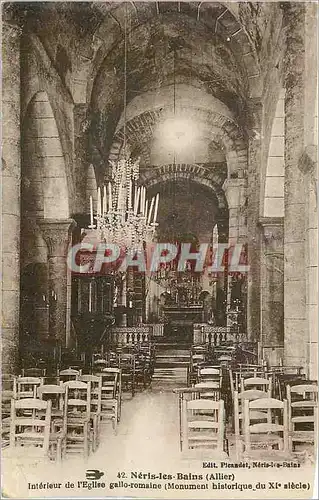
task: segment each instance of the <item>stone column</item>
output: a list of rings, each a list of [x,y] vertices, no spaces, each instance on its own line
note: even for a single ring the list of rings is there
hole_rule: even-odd
[[[228,241],[230,245],[236,244],[239,240],[242,233],[241,222],[241,212],[245,202],[245,179],[226,179],[223,186],[228,204],[229,216],[229,228]]]
[[[299,162],[299,168],[303,173],[305,177],[306,199],[306,239],[305,244],[306,248],[305,253],[306,260],[305,264],[306,268],[306,313],[308,337],[307,340],[307,375],[310,379],[314,380],[318,378],[318,279],[318,232],[317,201],[317,145],[307,146]]]
[[[67,255],[71,238],[72,229],[74,228],[76,223],[73,219],[59,220],[45,219],[37,223],[41,229],[43,237],[48,247],[49,287],[49,327],[50,341],[62,346],[66,346],[66,340],[67,314],[70,310],[68,303],[70,299],[67,289],[68,285]]]
[[[283,218],[261,218],[260,222],[262,233],[261,282],[261,339],[260,339],[263,358],[267,360],[270,365],[279,365],[280,361],[283,357],[284,333],[284,266],[283,243]]]
[[[285,5],[285,21],[287,28],[287,43],[285,86],[286,90],[285,103],[285,205],[284,232],[284,253],[285,257],[284,276],[284,350],[284,364],[289,365],[295,365],[306,366],[307,355],[306,350],[307,340],[306,317],[306,280],[305,257],[305,182],[304,175],[298,167],[299,161],[303,153],[304,143],[304,96],[305,74],[305,47],[304,42],[305,20],[305,6],[296,2]]]
[[[227,237],[229,247],[230,247],[239,243],[245,243],[246,238],[245,235],[246,232],[243,226],[243,210],[245,205],[246,191],[246,180],[242,178],[238,179],[227,179],[223,186],[228,203],[229,217],[229,222],[228,239]],[[231,294],[233,278],[232,274],[228,274],[227,281],[227,286],[223,287],[226,289],[227,297],[227,308],[231,307]],[[219,243],[226,241],[223,239],[219,238]],[[229,327],[231,323],[228,318],[227,322]]]
[[[308,362],[309,370],[308,375],[310,379],[318,379],[318,214],[318,195],[317,191],[318,181],[318,85],[317,63],[318,57],[317,51],[318,33],[317,4],[307,3],[305,25],[306,23],[305,36],[306,65],[305,72],[306,76],[305,87],[305,112],[304,116],[305,128],[304,138],[305,144],[305,150],[299,166],[306,176],[306,241],[307,289],[306,299],[308,338]]]
[[[3,195],[2,214],[2,342],[2,373],[15,373],[18,369],[19,343],[20,278],[20,183],[21,177],[20,154],[20,36],[21,30],[16,26],[8,23],[3,18],[2,29],[2,158],[2,191]],[[3,5],[3,16],[5,19],[5,10]]]
[[[260,263],[261,251],[260,230],[258,226],[260,211],[260,180],[262,159],[261,136],[261,128],[262,106],[259,100],[255,100],[251,99],[249,104],[250,108],[250,115],[253,119],[254,124],[249,131],[250,135],[248,150],[248,176],[247,199],[247,232],[248,254],[248,262],[249,268],[247,286],[247,328],[248,340],[255,342],[260,342]]]

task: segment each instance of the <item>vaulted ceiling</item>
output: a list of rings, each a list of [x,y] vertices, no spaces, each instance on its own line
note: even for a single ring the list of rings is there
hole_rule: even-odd
[[[184,99],[178,112],[194,117],[193,126],[204,131],[201,140],[207,153],[206,163],[228,160],[226,143],[233,143],[233,150],[241,151],[252,122],[248,99],[260,97],[262,90],[260,63],[263,36],[276,14],[277,6],[244,2],[131,2],[24,2],[11,5],[12,10],[17,10],[25,31],[34,33],[38,36],[65,84],[69,88],[74,100],[86,106],[88,125],[86,130],[90,159],[102,179],[110,156],[123,140],[124,101],[126,105],[126,129],[129,133],[130,150],[141,156],[144,167],[154,161],[154,132],[159,124],[172,110],[172,100],[169,96],[158,106],[159,95],[172,92],[172,88],[183,88]],[[164,155],[156,163],[168,161],[169,157]],[[189,162],[197,161],[195,156]]]

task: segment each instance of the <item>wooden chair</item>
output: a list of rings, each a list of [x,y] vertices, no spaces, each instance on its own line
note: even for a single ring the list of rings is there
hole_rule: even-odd
[[[279,369],[275,369],[278,367],[271,367],[271,371],[273,380],[273,384],[274,388],[276,394],[279,399],[284,399],[286,396],[286,389],[287,385],[294,386],[292,385],[307,384],[306,375],[302,373],[303,368],[297,366],[295,367],[289,366],[287,367],[280,367]]]
[[[45,368],[31,367],[29,368],[23,368],[21,374],[22,372],[22,377],[35,377],[42,378],[46,376],[46,370]]]
[[[149,343],[142,343],[139,347],[139,354],[142,355],[144,364],[144,387],[150,385],[154,372],[155,366],[155,347],[153,344]]]
[[[62,385],[43,385],[37,388],[37,394],[40,400],[46,401],[50,400],[51,404],[51,417],[50,440],[50,452],[51,456],[55,457],[58,462],[62,460],[65,454],[66,438],[62,423],[64,414],[65,396],[65,387]],[[57,425],[58,421],[62,424]]]
[[[108,365],[107,359],[97,358],[99,359],[94,359],[92,363],[92,372],[95,376],[96,373],[100,373],[102,369],[107,367]]]
[[[271,397],[270,392],[266,392],[258,390],[250,389],[245,391],[238,393],[238,391],[234,391],[233,408],[233,427],[235,438],[236,456],[238,460],[241,458],[244,448],[243,422],[244,410],[244,403],[246,400],[251,401],[262,398]],[[269,410],[262,412],[256,410],[250,414],[251,421],[255,420],[264,421],[269,421]]]
[[[240,374],[244,376],[247,373],[252,373],[256,376],[262,372],[265,376],[267,373],[267,366],[265,363],[261,362],[260,364],[246,363],[245,364],[239,363],[238,366],[238,370]]]
[[[287,400],[282,401],[272,398],[266,397],[250,401],[245,398],[244,405],[244,456],[246,459],[253,458],[259,458],[265,460],[277,460],[287,459],[289,455],[288,426],[288,407]],[[268,414],[267,422],[261,421],[256,421],[256,412],[261,412],[262,416],[262,420],[264,420],[264,413]]]
[[[106,356],[107,362],[107,367],[115,368],[119,368],[120,362],[120,357],[121,349],[120,349],[116,351],[113,350],[109,350],[107,353],[107,358]]]
[[[189,386],[197,382],[198,368],[204,364],[206,360],[207,354],[207,346],[203,346],[199,345],[200,346],[193,346],[190,350],[190,355],[189,364],[187,368],[187,385]]]
[[[202,399],[197,399],[188,401],[184,398],[182,413],[182,433],[183,437],[182,444],[182,452],[192,449],[205,449],[214,450],[218,455],[222,456],[225,454],[224,449],[225,430],[224,415],[224,400],[214,401]]]
[[[22,399],[31,398],[33,399],[37,397],[37,389],[43,382],[42,378],[36,377],[22,377],[20,376],[15,379],[14,390],[14,399]]]
[[[203,399],[208,399],[214,401],[219,401],[221,396],[221,380],[217,380],[219,381],[209,381],[201,382],[195,385],[194,387],[198,389],[199,388],[203,390],[199,393],[198,393],[200,398]]]
[[[74,380],[78,380],[81,374],[81,370],[77,370],[72,368],[67,368],[69,369],[66,369],[59,371],[59,378],[60,382],[65,382]]]
[[[121,370],[118,368],[104,368],[100,375],[101,381],[101,420],[111,420],[113,427],[114,431],[116,431],[117,425],[120,420],[121,414]]]
[[[10,448],[15,449],[23,447],[25,457],[34,456],[48,457],[50,432],[51,416],[51,401],[44,401],[33,398],[28,398],[24,399],[11,399],[11,406],[10,441]]]
[[[11,401],[14,397],[15,391],[15,376],[10,374],[2,374],[1,395],[1,402],[2,406],[1,421],[2,424],[1,429],[1,437],[2,435],[1,444],[2,449],[10,445],[10,437],[11,405]]]
[[[243,377],[240,382],[241,392],[245,390],[251,389],[260,390],[266,392],[270,392],[271,394],[272,386],[272,382],[271,378],[255,377],[251,377],[244,379]]]
[[[202,382],[216,382],[220,384],[221,386],[222,380],[222,372],[219,366],[199,366],[198,369],[198,373],[197,378],[199,383]]]
[[[133,398],[135,394],[135,363],[136,359],[134,354],[128,353],[120,353],[120,361],[119,366],[121,370],[121,376],[122,388],[124,391],[124,387],[131,392]]]
[[[143,345],[145,346],[138,345],[135,354],[135,378],[137,388],[140,383],[144,389],[150,385],[152,377],[153,372],[152,359],[151,349],[150,345]]]
[[[244,379],[258,377],[264,378],[265,376],[265,372],[263,367],[259,367],[259,369],[253,369],[249,367],[246,371],[243,367],[239,368],[235,368],[237,369],[229,368],[229,376],[232,395],[235,390],[239,392],[241,389],[241,380]]]
[[[92,451],[94,452],[98,448],[99,442],[100,431],[101,411],[102,387],[102,377],[88,374],[80,375],[80,381],[87,383],[90,382],[91,386],[91,406],[90,413],[91,421]]]
[[[197,386],[178,388],[176,388],[172,391],[178,395],[179,423],[180,437],[180,449],[182,452],[183,446],[183,414],[184,400],[188,401],[200,398],[202,393],[207,393],[206,383],[204,383],[204,387],[199,384]],[[210,393],[213,390],[216,395],[216,401],[220,400],[220,389],[214,388],[215,389],[210,389]]]
[[[314,455],[317,449],[318,433],[317,424],[318,426],[318,386],[314,384],[301,384],[303,385],[287,386],[287,394],[289,417],[289,445],[291,451],[296,452],[295,444],[304,445],[313,445]]]
[[[64,382],[66,390],[65,407],[63,424],[66,437],[66,452],[75,453],[82,452],[85,458],[89,456],[90,440],[90,430],[91,394],[91,386],[90,382],[87,383],[76,380]]]

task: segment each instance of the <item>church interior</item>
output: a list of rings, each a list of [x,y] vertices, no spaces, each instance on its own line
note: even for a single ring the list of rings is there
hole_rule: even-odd
[[[210,449],[227,461],[265,452],[259,441],[247,440],[254,425],[253,409],[259,409],[260,426],[275,411],[277,440],[266,448],[272,457],[284,453],[299,457],[316,449],[318,348],[317,187],[318,86],[317,79],[317,3],[279,2],[98,1],[94,2],[10,2],[2,5],[2,118],[2,446],[5,454],[23,448],[24,457],[33,446],[56,464],[77,455],[120,464],[121,456],[137,454],[141,441],[155,463]],[[99,253],[99,244],[115,244],[124,259],[130,247],[146,258],[147,267],[108,265],[107,255]],[[204,244],[210,265],[198,273],[194,256],[178,266],[185,249],[197,255]],[[155,247],[161,244],[177,251],[170,261],[162,252],[158,266],[149,266]],[[191,425],[196,411],[214,425],[210,434]],[[41,414],[43,426],[30,432],[30,409]],[[76,247],[75,265],[70,267],[70,256]]]

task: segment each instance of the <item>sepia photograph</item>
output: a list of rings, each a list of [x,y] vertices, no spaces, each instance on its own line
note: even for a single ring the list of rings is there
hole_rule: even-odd
[[[318,192],[318,1],[72,1],[1,1],[2,167],[1,234],[1,403],[1,498],[106,498],[193,499],[318,498]]]

